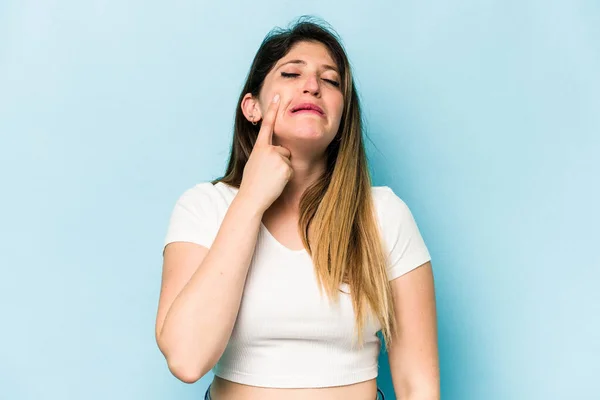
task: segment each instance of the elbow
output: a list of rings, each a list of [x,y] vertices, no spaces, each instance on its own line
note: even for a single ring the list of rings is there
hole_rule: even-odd
[[[210,363],[206,363],[190,358],[189,354],[182,355],[174,354],[173,349],[170,351],[165,347],[164,343],[158,341],[159,347],[167,362],[168,369],[176,378],[185,383],[191,384],[196,382],[209,372],[212,367]]]
[[[186,365],[186,363],[179,363],[172,360],[167,360],[168,367],[170,371],[176,378],[185,383],[191,384],[196,382],[202,378],[208,371],[197,367]]]
[[[167,363],[169,370],[176,378],[185,383],[191,384],[196,382],[206,375],[216,363],[212,363],[207,360],[202,361],[202,358],[196,359],[191,359],[188,357],[167,357]]]
[[[440,392],[439,388],[434,385],[430,385],[428,386],[424,386],[412,389],[407,391],[398,397],[399,398],[410,400],[440,400]]]
[[[440,400],[440,385],[439,378],[435,377],[432,378],[415,380],[403,380],[401,381],[397,379],[394,382],[395,395],[399,398],[409,400]]]
[[[176,378],[185,383],[191,384],[196,382],[206,375],[212,368],[213,364],[206,362],[202,362],[201,359],[191,359],[185,356],[181,357],[172,355],[167,357],[166,356],[167,365],[169,370]]]
[[[410,397],[408,397],[409,399],[422,400],[440,400],[440,393],[438,392],[430,391],[428,392],[422,392]]]

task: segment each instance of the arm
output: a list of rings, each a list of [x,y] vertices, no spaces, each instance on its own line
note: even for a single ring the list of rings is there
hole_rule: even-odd
[[[433,275],[431,263],[427,262],[419,267],[391,281],[398,330],[388,351],[390,367],[394,389],[399,400],[440,400],[440,383],[437,341],[436,312]]]
[[[255,247],[262,214],[237,195],[232,202],[210,249],[195,243],[175,242],[167,245],[164,254],[162,283],[156,322],[156,341],[166,359],[170,370],[178,379],[191,384],[206,374],[216,363],[224,351],[232,332],[239,309],[248,270]]]

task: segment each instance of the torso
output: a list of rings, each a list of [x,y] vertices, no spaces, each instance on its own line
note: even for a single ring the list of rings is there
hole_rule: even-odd
[[[298,223],[299,215],[287,214],[277,211],[274,207],[270,207],[263,215],[262,220],[263,224],[271,234],[280,244],[289,249],[294,251],[302,249],[303,245],[301,237],[298,231]]]
[[[215,376],[211,386],[211,400],[279,400],[283,399],[292,400],[375,400],[377,396],[377,385],[376,378],[354,384],[342,386],[315,388],[270,388],[246,385],[231,381]],[[303,249],[303,242],[297,228],[298,224],[298,215],[281,212],[274,207],[270,207],[263,215],[262,222],[273,238],[283,246],[294,251]]]

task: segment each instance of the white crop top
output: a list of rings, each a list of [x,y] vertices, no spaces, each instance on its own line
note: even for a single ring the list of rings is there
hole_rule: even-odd
[[[376,334],[381,328],[376,318],[369,319],[363,330],[364,344],[361,349],[352,345],[355,320],[348,285],[342,285],[338,306],[328,302],[326,295],[320,296],[311,258],[305,250],[290,250],[277,241],[261,223],[255,250],[248,273],[241,304],[232,334],[223,355],[213,369],[213,374],[228,380],[252,386],[287,388],[308,388],[347,385],[375,378],[378,374],[379,338]],[[178,241],[192,242],[209,248],[238,189],[220,182],[213,186],[210,182],[203,182],[186,191],[177,201],[170,219],[165,244]],[[389,255],[388,277],[392,280],[412,270],[430,260],[430,255],[409,208],[388,186],[371,187],[380,226]]]

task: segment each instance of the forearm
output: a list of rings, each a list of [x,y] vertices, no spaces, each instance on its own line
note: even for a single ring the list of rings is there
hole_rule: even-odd
[[[248,269],[254,252],[262,214],[241,198],[237,196],[231,204],[212,245],[203,261],[174,301],[167,314],[159,338],[159,345],[167,360],[171,371],[189,381],[197,380],[212,368],[222,354],[230,337],[239,309]]]
[[[433,358],[432,363],[427,367],[423,366],[416,371],[414,366],[419,363],[417,358],[405,359],[401,362],[395,361],[393,358],[389,360],[392,367],[392,380],[396,396],[400,400],[440,400],[440,380],[439,367],[437,358]],[[412,365],[413,367],[407,370],[401,368],[400,365]],[[393,349],[392,352],[397,352],[397,349]]]
[[[396,396],[398,400],[440,400],[440,389],[439,380],[433,379],[429,381],[411,384],[406,382],[402,384],[394,382],[394,388]]]

